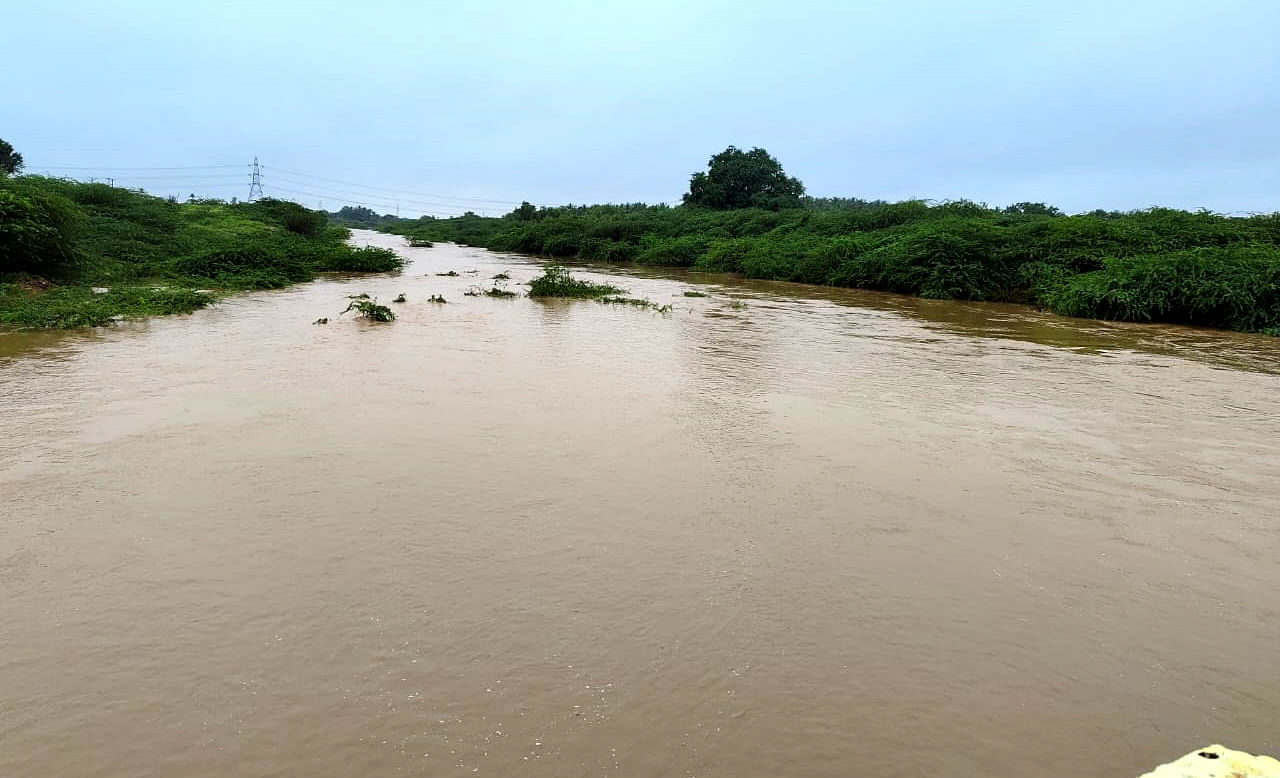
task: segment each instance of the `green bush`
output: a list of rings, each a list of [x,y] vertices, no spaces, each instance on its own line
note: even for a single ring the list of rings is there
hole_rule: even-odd
[[[79,216],[76,206],[70,201],[56,194],[0,186],[0,272],[18,272],[49,273],[67,265],[73,257],[73,231]]]
[[[710,239],[701,235],[685,235],[672,238],[660,238],[656,236],[647,236],[634,260],[641,264],[691,267],[706,253],[711,243]]]
[[[609,285],[590,282],[572,277],[565,267],[557,265],[548,265],[543,274],[529,282],[531,297],[558,297],[591,298],[623,293],[625,290]]]
[[[252,202],[239,204],[235,207],[257,219],[274,222],[284,227],[289,231],[302,236],[312,238],[322,236],[329,227],[328,217],[325,213],[311,210],[293,202],[271,198],[263,198]]]
[[[396,271],[402,268],[404,260],[392,250],[373,246],[353,247],[340,244],[327,252],[314,264],[315,270],[368,273],[380,273]]]
[[[1246,331],[1267,331],[1280,327],[1280,249],[1273,246],[1246,245],[1225,247],[1204,247],[1160,255],[1107,258],[1101,270],[1070,277],[1044,294],[1044,302],[1051,310],[1070,316],[1138,321],[1163,321]]]

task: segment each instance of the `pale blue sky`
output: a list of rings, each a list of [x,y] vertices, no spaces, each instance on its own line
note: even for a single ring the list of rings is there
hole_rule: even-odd
[[[267,193],[334,208],[346,201],[365,201],[386,212],[399,201],[402,213],[510,210],[506,202],[678,201],[691,174],[726,145],[765,146],[815,194],[894,199],[963,197],[1000,205],[1023,200],[1052,202],[1070,211],[1167,205],[1232,212],[1280,210],[1280,0],[1081,0],[1051,3],[1007,0],[858,2],[703,0],[631,2],[282,2],[275,0],[68,2],[44,0],[7,6],[0,48],[0,134],[26,156],[29,170],[104,177],[157,192],[244,197],[248,188],[243,169],[109,171],[104,168],[239,165],[260,156]]]

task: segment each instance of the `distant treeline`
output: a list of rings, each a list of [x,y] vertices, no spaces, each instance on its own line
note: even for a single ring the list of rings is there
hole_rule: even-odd
[[[122,188],[36,176],[5,177],[0,170],[0,327],[70,327],[106,324],[117,318],[189,311],[212,302],[216,291],[275,288],[310,279],[322,271],[379,272],[397,269],[403,261],[387,249],[350,247],[347,228],[330,224],[327,215],[287,201],[265,199],[244,203],[194,199],[181,203]]]
[[[389,214],[380,214],[372,209],[362,206],[345,206],[337,211],[326,213],[331,222],[350,228],[369,229],[380,229],[385,226],[393,225],[404,220],[399,217]]]
[[[1159,208],[1124,213],[1099,211],[1069,216],[1041,203],[1023,203],[1000,209],[964,200],[934,204],[918,200],[893,202],[801,197],[775,208],[714,209],[691,204],[674,207],[637,204],[536,208],[527,204],[500,219],[474,216],[401,222],[383,229],[424,240],[447,241],[554,257],[688,267],[741,273],[749,277],[872,289],[937,298],[1031,303],[1068,316],[1137,321],[1159,321],[1280,334],[1280,213],[1243,218]]]

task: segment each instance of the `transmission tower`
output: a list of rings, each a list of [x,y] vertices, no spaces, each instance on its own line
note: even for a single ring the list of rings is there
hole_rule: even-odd
[[[246,201],[251,202],[263,196],[263,190],[261,180],[260,166],[258,158],[255,156],[252,167],[251,181],[249,193]]]

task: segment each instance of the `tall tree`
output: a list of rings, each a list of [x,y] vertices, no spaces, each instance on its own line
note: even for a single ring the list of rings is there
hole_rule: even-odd
[[[726,150],[710,158],[708,171],[694,173],[691,178],[689,192],[682,198],[685,204],[723,210],[752,207],[770,208],[775,209],[799,205],[799,199],[804,193],[804,186],[798,179],[786,175],[780,163],[764,149],[758,147],[745,152],[730,145]]]
[[[15,175],[22,170],[24,163],[22,155],[16,152],[11,144],[0,138],[0,175]]]

